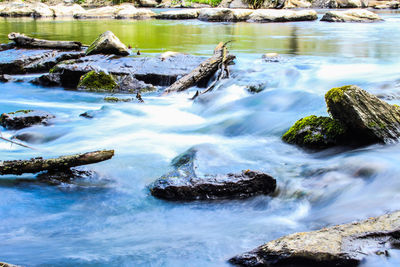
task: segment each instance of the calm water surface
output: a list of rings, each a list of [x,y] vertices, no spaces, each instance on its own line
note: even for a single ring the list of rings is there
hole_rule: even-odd
[[[69,91],[58,88],[41,88],[27,82],[31,76],[22,76],[22,82],[0,84],[0,113],[22,109],[41,109],[57,114],[57,120],[49,127],[38,126],[18,131],[1,130],[4,137],[11,137],[18,133],[29,132],[38,136],[32,145],[39,150],[33,151],[0,142],[0,159],[21,159],[36,156],[55,156],[101,149],[116,149],[116,155],[112,160],[91,166],[101,177],[73,185],[52,186],[18,181],[21,177],[5,176],[0,179],[0,260],[28,266],[225,266],[230,257],[249,250],[268,241],[293,232],[313,230],[321,227],[379,215],[400,209],[400,145],[375,145],[354,150],[338,148],[317,153],[309,153],[281,141],[280,136],[298,119],[309,114],[327,115],[324,99],[325,92],[335,86],[356,84],[394,104],[400,104],[400,27],[400,13],[383,13],[384,22],[372,24],[334,24],[318,22],[306,22],[275,24],[207,23],[196,21],[119,21],[115,20],[97,21],[0,19],[0,42],[6,42],[7,33],[14,31],[48,39],[76,40],[88,44],[100,33],[110,29],[124,42],[140,49],[145,55],[153,56],[165,51],[176,51],[209,56],[218,41],[232,40],[230,51],[237,56],[236,65],[232,67],[232,79],[220,83],[217,90],[193,103],[188,99],[195,91],[160,98],[157,93],[142,96],[146,104],[128,103],[109,104],[102,101],[104,94]],[[260,196],[246,200],[179,203],[161,201],[150,196],[146,186],[171,169],[170,160],[193,146],[199,147],[205,157],[200,159],[200,171],[208,174],[234,172],[244,169],[258,169],[269,173],[278,180],[279,193],[276,197]],[[400,266],[400,254],[392,250],[392,258],[370,257],[362,266]],[[278,52],[282,58],[280,63],[265,63],[260,56],[267,52]],[[245,86],[250,84],[265,84],[267,90],[255,95],[246,92]],[[100,115],[90,120],[78,116],[85,111],[102,109]],[[33,175],[24,175],[25,179],[34,179]]]

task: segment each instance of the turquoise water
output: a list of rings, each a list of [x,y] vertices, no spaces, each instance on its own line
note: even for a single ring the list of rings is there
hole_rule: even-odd
[[[36,134],[35,152],[0,141],[0,159],[22,159],[37,156],[49,157],[101,149],[115,149],[116,155],[109,161],[86,167],[98,171],[100,178],[71,185],[50,186],[36,182],[23,182],[19,178],[36,179],[31,174],[21,177],[5,176],[0,179],[0,260],[28,266],[225,266],[230,257],[287,234],[379,215],[400,209],[400,145],[375,145],[354,150],[334,149],[316,153],[309,153],[281,142],[280,137],[297,119],[307,115],[327,115],[324,100],[325,92],[335,86],[355,84],[394,103],[400,104],[399,93],[400,86],[399,61],[400,16],[396,13],[384,13],[385,22],[373,24],[333,24],[318,22],[285,23],[281,24],[207,23],[196,21],[93,21],[10,19],[0,19],[0,41],[5,42],[7,33],[17,31],[41,38],[75,40],[89,43],[101,32],[112,30],[123,42],[136,46],[147,56],[170,50],[208,56],[220,40],[233,40],[230,51],[237,56],[236,65],[231,68],[232,78],[218,85],[218,90],[195,102],[189,100],[195,90],[162,98],[156,93],[143,96],[145,104],[131,103],[110,104],[103,101],[104,94],[70,91],[59,88],[42,88],[28,83],[29,77],[23,76],[21,82],[0,84],[0,113],[22,109],[38,109],[48,111],[58,116],[53,125],[46,127],[38,126],[18,131],[1,130],[3,136],[8,137],[24,132]],[[260,196],[245,200],[181,203],[167,202],[151,197],[146,186],[171,169],[170,160],[193,146],[199,146],[210,155],[210,161],[201,163],[203,173],[237,172],[243,169],[258,169],[269,173],[278,180],[279,193],[276,197]],[[392,258],[370,257],[362,266],[399,266],[400,255],[392,250]],[[267,52],[278,52],[282,58],[280,63],[269,63],[261,61],[261,55]],[[254,95],[245,91],[246,84],[266,84],[266,90]],[[101,113],[92,121],[78,116],[84,111],[102,109]]]

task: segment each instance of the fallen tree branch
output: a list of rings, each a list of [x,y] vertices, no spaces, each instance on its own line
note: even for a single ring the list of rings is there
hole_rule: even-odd
[[[35,173],[43,171],[67,170],[73,167],[95,163],[107,160],[113,157],[114,153],[114,150],[105,150],[101,151],[98,151],[59,157],[59,158],[48,159],[38,158],[33,158],[29,160],[0,161],[0,175],[10,174],[19,175],[26,173]]]
[[[34,150],[37,150],[34,148],[21,143],[8,139],[4,137],[0,136],[0,139],[11,143],[14,144],[27,148]]]
[[[16,44],[16,46],[24,47],[41,48],[59,49],[72,50],[80,50],[82,46],[83,45],[79,42],[73,41],[54,41],[32,38],[27,36],[23,34],[13,32],[9,34],[8,33],[8,38]]]
[[[228,53],[226,46],[229,42],[226,43],[220,42],[216,48],[215,48],[213,56],[203,62],[196,68],[191,72],[175,82],[164,91],[163,95],[165,95],[174,92],[178,92],[183,91],[197,84],[202,80],[207,78],[211,76],[219,69],[221,65],[227,65],[235,59],[235,56]]]

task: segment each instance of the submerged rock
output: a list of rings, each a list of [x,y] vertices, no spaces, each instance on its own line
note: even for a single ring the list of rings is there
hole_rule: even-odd
[[[129,49],[110,31],[106,31],[97,38],[89,47],[86,52],[86,55],[101,54],[113,54],[117,55],[126,56],[130,54]]]
[[[348,139],[347,129],[343,124],[338,121],[328,117],[318,117],[314,115],[309,116],[299,120],[282,136],[282,140],[290,144],[295,144],[304,147],[314,149],[321,149],[338,145],[345,143]]]
[[[287,10],[265,9],[258,9],[253,12],[250,16],[248,21],[253,22],[278,22],[301,21],[308,21],[317,20],[317,15],[316,11],[312,10]]]
[[[325,98],[329,112],[333,118],[341,122],[348,127],[352,134],[357,137],[371,143],[378,142],[390,143],[398,140],[400,136],[400,107],[391,105],[381,100],[375,96],[356,86],[351,85],[332,89],[326,93]]]
[[[382,21],[382,19],[376,14],[370,11],[362,9],[350,9],[352,10],[338,11],[329,11],[322,17],[321,21],[334,22],[371,22]]]
[[[55,116],[49,113],[43,111],[27,110],[19,110],[19,111],[8,113],[3,113],[0,117],[0,125],[7,129],[12,130],[16,130],[28,127],[39,124],[47,125],[50,119],[55,118]]]
[[[4,51],[0,51],[0,58],[2,58],[0,61],[0,72],[4,74],[15,74],[36,73],[40,72],[49,71],[53,67],[59,62],[70,59],[76,59],[84,56],[84,52],[69,52],[53,50],[29,49],[9,49]]]
[[[104,97],[104,101],[107,102],[113,103],[124,102],[131,102],[135,99],[131,98],[121,98],[109,96],[110,97]]]
[[[173,160],[172,165],[177,169],[164,175],[154,182],[150,187],[151,194],[156,197],[168,200],[185,200],[183,201],[229,198],[247,198],[255,195],[264,194],[270,194],[274,192],[276,188],[276,180],[267,174],[261,172],[248,170],[236,174],[216,175],[206,175],[199,177],[196,170],[197,168],[195,162],[197,151],[192,149]]]
[[[278,62],[280,61],[280,57],[278,53],[267,53],[262,55],[262,59],[266,62]]]
[[[184,9],[180,10],[175,10],[162,12],[155,17],[158,19],[194,19],[198,18],[199,14],[199,10],[195,9]]]
[[[88,179],[92,179],[98,176],[97,172],[92,171],[76,170],[78,169],[72,168],[70,169],[55,171],[44,172],[37,175],[37,179],[38,181],[52,185],[59,185],[63,183],[68,183],[68,184],[76,182],[76,180]]]
[[[370,219],[358,222],[328,227],[317,231],[292,234],[269,242],[250,252],[235,257],[230,260],[231,263],[242,266],[357,266],[363,259],[369,255],[387,255],[387,249],[398,248],[400,240],[399,238],[400,230],[400,212],[398,211],[393,213]]]

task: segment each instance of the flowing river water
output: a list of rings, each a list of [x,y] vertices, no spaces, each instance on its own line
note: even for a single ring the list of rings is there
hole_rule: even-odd
[[[143,95],[144,103],[104,103],[102,94],[34,86],[28,82],[29,76],[21,76],[22,81],[0,84],[0,112],[9,112],[21,109],[38,109],[48,111],[58,116],[55,123],[49,127],[38,126],[18,131],[36,134],[35,151],[0,142],[0,159],[25,159],[38,156],[49,157],[103,149],[115,149],[116,155],[112,160],[90,166],[100,174],[100,178],[71,185],[51,186],[35,182],[33,175],[0,177],[0,260],[28,266],[229,266],[227,260],[234,255],[248,251],[268,241],[294,232],[314,230],[322,227],[375,216],[400,209],[400,144],[374,145],[357,149],[337,148],[315,153],[310,153],[281,141],[280,136],[297,120],[308,115],[327,115],[323,94],[332,87],[355,84],[383,98],[391,104],[400,104],[400,13],[388,12],[380,14],[386,21],[372,24],[307,22],[259,24],[241,23],[209,23],[197,21],[61,20],[0,19],[0,42],[6,42],[6,35],[13,31],[51,40],[76,40],[88,44],[104,31],[111,30],[125,43],[137,48],[146,56],[153,56],[168,50],[209,56],[218,42],[232,40],[229,50],[238,57],[231,69],[232,78],[219,84],[217,90],[194,102],[189,99],[195,91],[163,97],[156,93]],[[206,156],[202,163],[201,173],[224,173],[250,169],[265,171],[277,179],[279,190],[276,196],[260,196],[245,200],[233,200],[180,203],[158,200],[150,195],[147,186],[163,174],[171,170],[170,160],[194,146],[200,147]],[[374,256],[367,259],[361,266],[400,266],[400,252],[390,251],[391,257]],[[262,62],[261,55],[268,52],[280,53],[281,62]],[[245,85],[264,84],[265,90],[257,94],[246,92]],[[89,120],[79,116],[83,111],[100,110],[99,116]],[[3,136],[10,137],[17,132],[1,130]],[[21,178],[33,180],[24,183]]]

